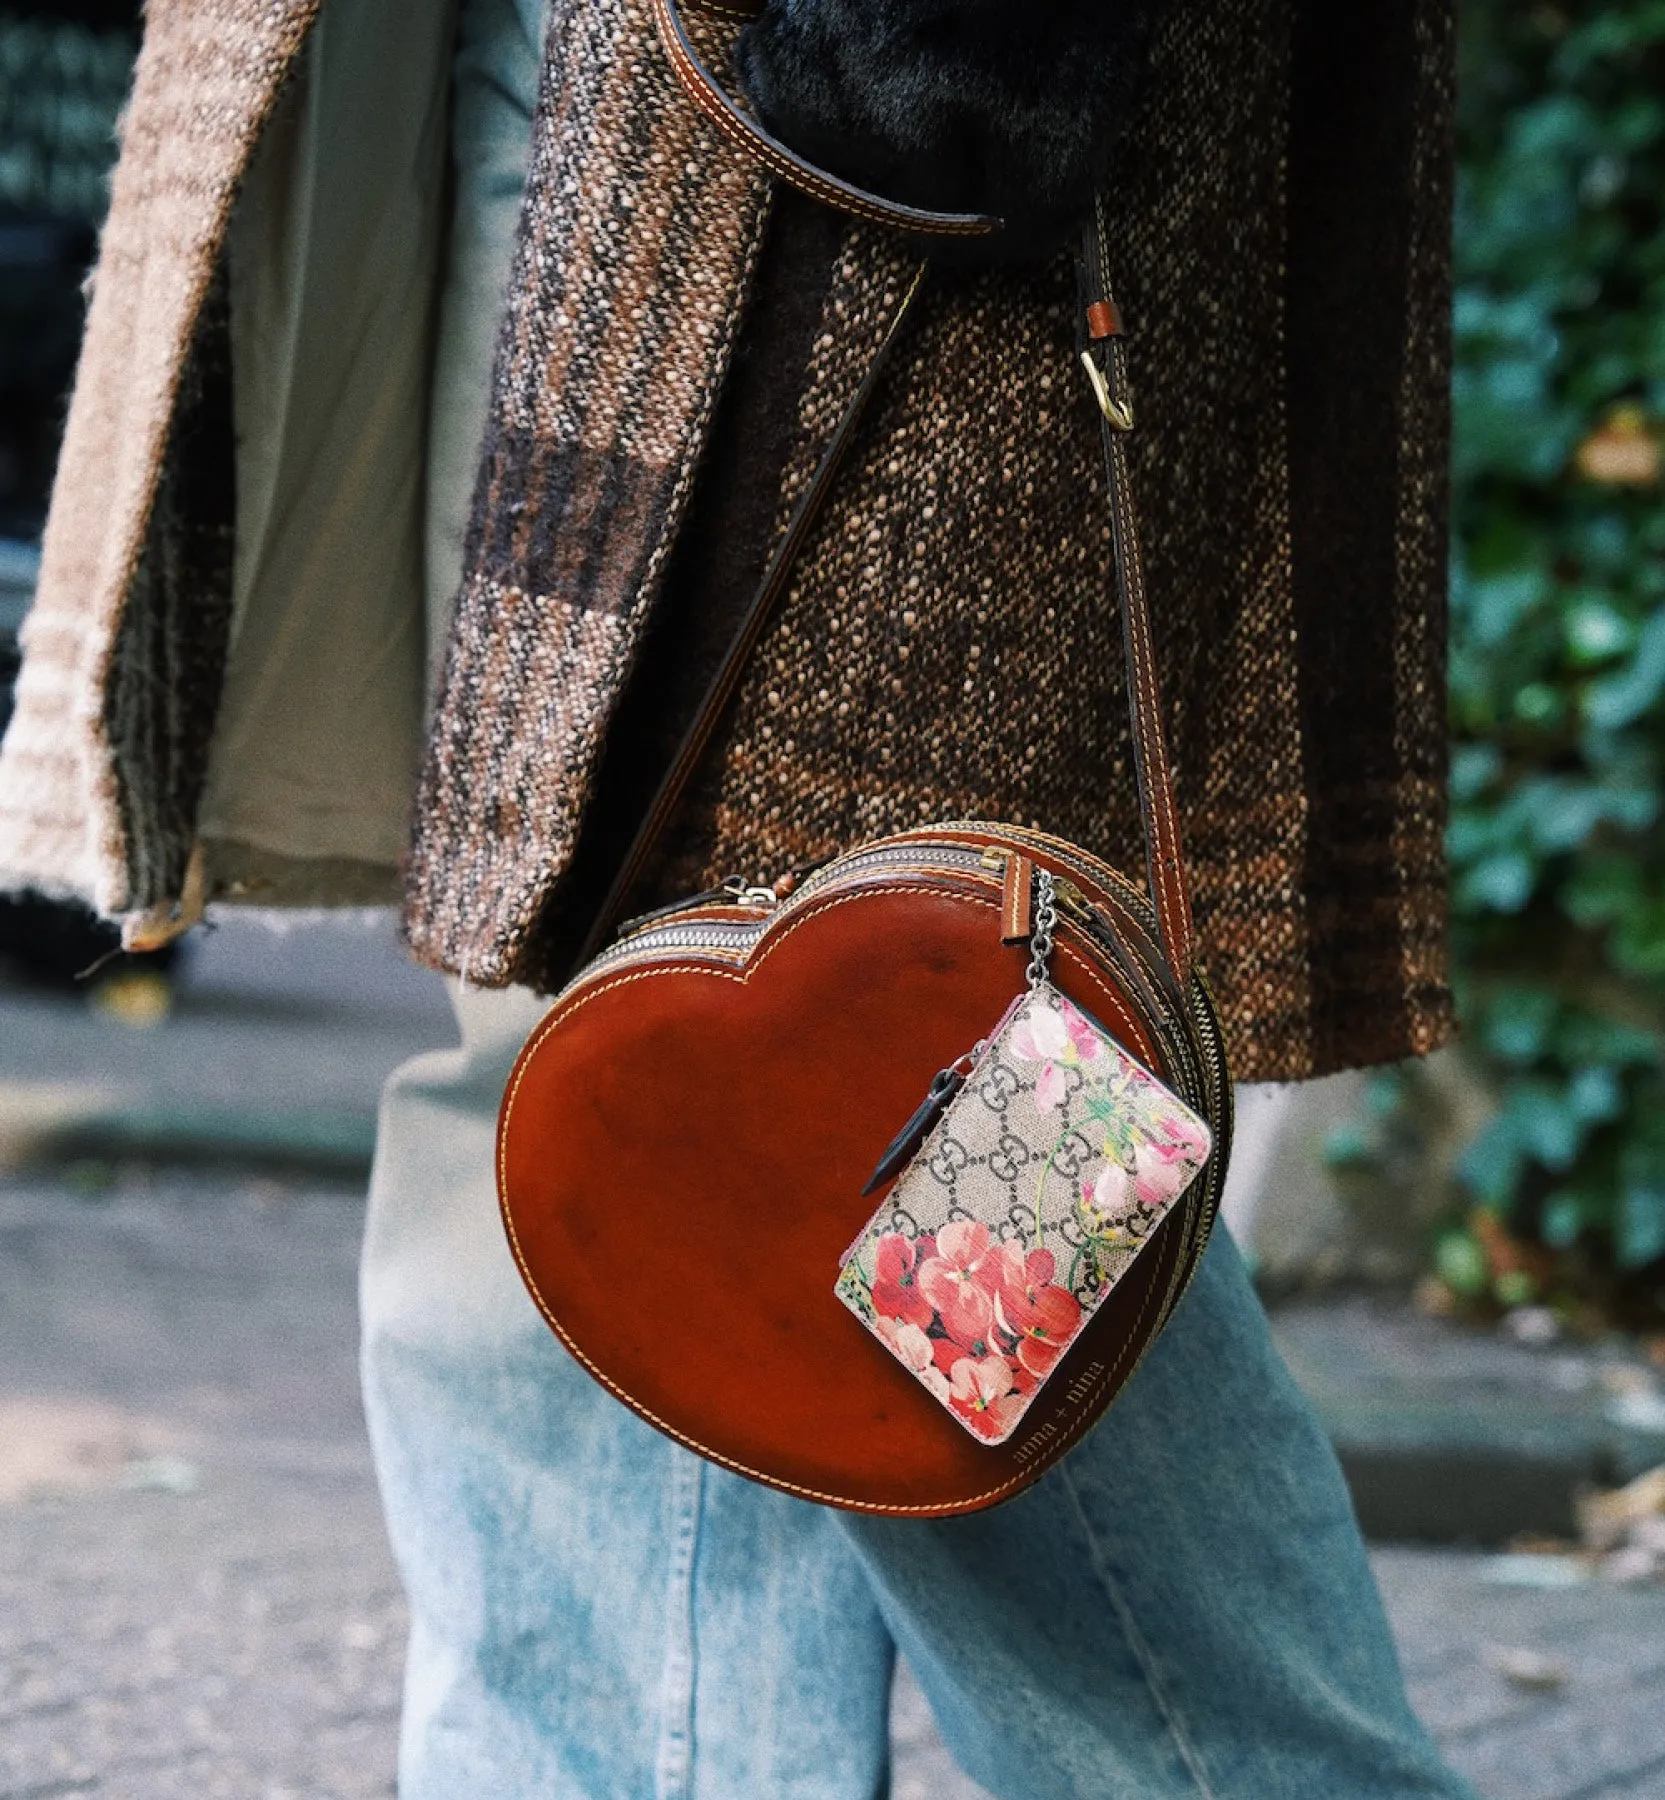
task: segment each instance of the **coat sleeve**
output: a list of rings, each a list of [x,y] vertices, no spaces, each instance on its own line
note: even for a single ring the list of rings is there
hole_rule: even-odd
[[[764,123],[801,155],[890,198],[933,209],[993,212],[1008,222],[996,248],[1002,256],[1030,257],[1048,253],[1066,234],[1103,176],[1136,99],[1157,0],[769,0],[761,16],[742,33],[736,50],[742,84]]]

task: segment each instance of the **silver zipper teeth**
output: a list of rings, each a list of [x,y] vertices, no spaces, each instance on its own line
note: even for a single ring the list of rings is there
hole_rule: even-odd
[[[764,923],[799,905],[833,880],[881,867],[925,861],[965,868],[981,868],[981,852],[957,845],[930,849],[923,845],[893,847],[863,854],[815,872],[787,902],[766,911],[760,909],[756,921],[676,926],[674,913],[661,924],[649,924],[595,956],[588,969],[611,967],[635,953],[683,949],[724,949],[755,935]]]
[[[647,926],[598,954],[584,970],[585,979],[593,971],[616,964],[648,951],[655,955],[665,950],[729,948],[756,934],[757,927],[773,914],[761,914],[757,923],[709,923],[677,927],[668,920],[663,926]]]
[[[787,904],[794,904],[832,881],[875,868],[923,861],[955,867],[982,869],[992,877],[997,873],[982,863],[983,852],[968,846],[921,840],[905,845],[897,845],[858,854],[826,866],[810,875]]]

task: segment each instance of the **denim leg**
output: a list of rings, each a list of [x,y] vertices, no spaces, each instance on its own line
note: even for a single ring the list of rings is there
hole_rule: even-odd
[[[846,1517],[845,1529],[865,1560],[895,1639],[917,1673],[949,1745],[968,1772],[1002,1800],[1155,1800],[1184,1795],[1216,1800],[1474,1800],[1470,1789],[1447,1769],[1409,1709],[1392,1640],[1339,1468],[1310,1408],[1282,1366],[1234,1245],[1219,1231],[1174,1319],[1103,1424],[1074,1454],[1021,1498],[993,1512],[932,1524]]]
[[[865,1571],[828,1510],[774,1492],[688,1457],[705,1494],[693,1596],[699,1665],[692,1711],[694,1766],[683,1793],[693,1800],[883,1800],[889,1785],[888,1713],[894,1650]]]
[[[510,1060],[539,1009],[527,996],[461,993],[465,1048],[420,1058],[394,1074],[384,1100],[362,1279],[366,1403],[388,1519],[413,1611],[399,1790],[406,1800],[489,1794],[496,1800],[876,1800],[887,1786],[886,1699],[894,1638],[914,1665],[952,1750],[1001,1800],[1161,1800],[1165,1797],[1451,1800],[1466,1796],[1408,1712],[1390,1638],[1334,1458],[1276,1355],[1235,1250],[1219,1236],[1173,1322],[1104,1424],[1066,1463],[1009,1507],[933,1524],[860,1518],[803,1504],[702,1464],[640,1423],[571,1363],[526,1297],[500,1234],[491,1174],[494,1115]]]
[[[460,993],[464,1047],[415,1059],[393,1074],[384,1094],[361,1280],[364,1395],[388,1525],[413,1614],[400,1751],[401,1800],[859,1800],[877,1800],[887,1785],[887,1699],[893,1650],[864,1570],[830,1514],[710,1468],[639,1422],[569,1359],[527,1298],[505,1243],[494,1198],[492,1145],[497,1105],[512,1057],[541,1009],[528,995]]]
[[[888,1683],[894,1653],[861,1567],[828,1515],[709,1468],[638,1422],[568,1359],[527,1298],[504,1242],[492,1184],[495,1114],[511,1060],[542,1009],[528,995],[459,993],[464,1049],[418,1059],[395,1073],[384,1094],[361,1286],[365,1401],[388,1521],[413,1613],[400,1758],[403,1800],[776,1800],[874,1800],[886,1786]],[[436,356],[429,449],[427,572],[430,645],[437,663],[456,586],[528,146],[543,0],[463,0],[452,133],[456,188]]]

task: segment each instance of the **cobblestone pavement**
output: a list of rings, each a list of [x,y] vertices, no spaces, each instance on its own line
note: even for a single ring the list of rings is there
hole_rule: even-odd
[[[128,1800],[345,1800],[390,1795],[403,1615],[375,1501],[354,1390],[351,1289],[361,1212],[352,1193],[202,1174],[162,1176],[84,1164],[50,1180],[0,1182],[0,1800],[92,1795]],[[1493,1586],[1480,1555],[1383,1549],[1377,1561],[1417,1703],[1456,1761],[1493,1800],[1665,1800],[1665,1592],[1587,1584],[1558,1593]],[[977,1791],[951,1768],[915,1690],[904,1680],[897,1691],[895,1800],[977,1800]]]

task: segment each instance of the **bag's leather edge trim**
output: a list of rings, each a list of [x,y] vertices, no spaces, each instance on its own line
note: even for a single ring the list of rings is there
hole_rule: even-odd
[[[517,1057],[499,1115],[495,1158],[499,1209],[516,1265],[538,1311],[566,1348],[596,1381],[652,1426],[713,1463],[797,1497],[878,1516],[949,1516],[981,1510],[1023,1489],[1060,1460],[1077,1438],[1104,1415],[1092,1405],[1121,1371],[1136,1343],[1140,1350],[1125,1378],[1129,1380],[1161,1332],[1143,1333],[1155,1289],[1146,1294],[1126,1343],[1078,1410],[1075,1420],[1022,1470],[990,1489],[950,1501],[913,1504],[879,1502],[807,1487],[767,1473],[705,1445],[663,1419],[601,1370],[570,1336],[543,1297],[522,1250],[507,1200],[506,1145],[510,1122],[526,1070],[544,1039],[581,1003],[618,987],[663,973],[689,972],[747,981],[746,970],[726,970],[708,962],[670,961],[622,972],[595,985],[576,987],[553,1005]],[[806,909],[779,941],[810,917],[875,893],[921,893],[998,912],[998,900],[907,884],[887,884],[827,898],[825,905]],[[1171,1310],[1188,1258],[1181,1248],[1157,1317],[1165,1318]],[[1092,971],[1087,958],[1061,942],[1057,951],[1084,972]],[[1181,1216],[1178,1208],[1163,1225],[1165,1235]],[[1187,1219],[1198,1209],[1188,1205],[1183,1209]]]

